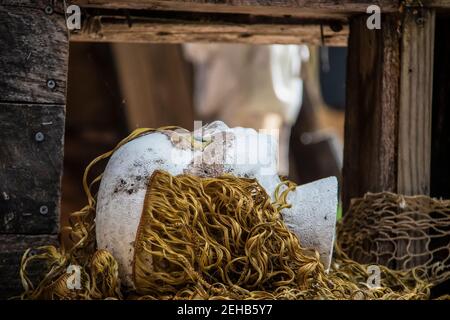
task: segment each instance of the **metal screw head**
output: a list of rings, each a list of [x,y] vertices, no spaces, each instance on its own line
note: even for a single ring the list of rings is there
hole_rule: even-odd
[[[42,215],[46,215],[48,212],[48,207],[44,205],[42,206],[41,206],[39,210]]]
[[[51,15],[53,12],[53,7],[50,5],[49,5],[45,7],[44,12],[49,15]]]
[[[56,82],[53,80],[51,79],[47,81],[47,87],[50,89],[54,89],[56,86]]]
[[[35,135],[35,140],[39,142],[42,142],[43,141],[45,137],[43,133],[41,132],[37,132]]]

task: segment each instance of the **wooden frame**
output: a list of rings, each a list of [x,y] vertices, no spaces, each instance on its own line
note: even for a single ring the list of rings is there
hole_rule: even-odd
[[[368,192],[391,191],[409,195],[416,194],[429,194],[430,188],[431,150],[431,126],[435,12],[431,9],[422,9],[418,11],[407,9],[402,16],[394,14],[385,17],[381,31],[370,31],[366,29],[364,17],[352,18],[349,46],[347,101],[345,133],[343,202],[345,211],[348,207],[351,198],[359,197]]]
[[[2,76],[0,78],[0,140],[2,144],[0,151],[0,298],[18,293],[21,286],[18,272],[21,256],[26,249],[32,246],[57,243],[59,225],[65,110],[69,39],[64,16],[65,8],[59,1],[54,4],[47,0],[28,1],[3,1],[0,5],[0,66]]]
[[[205,42],[219,42],[265,44],[300,44],[304,43],[318,45],[323,44],[337,46],[345,46],[347,42],[348,30],[345,19],[329,19],[323,20],[294,18],[290,17],[256,16],[245,14],[201,13],[146,10],[108,10],[86,9],[83,27],[80,32],[72,34],[71,41],[143,42],[164,43]]]
[[[171,0],[127,0],[74,0],[69,3],[80,5],[83,12],[83,25],[81,31],[70,34],[70,41],[161,42],[172,43],[191,41],[216,41],[250,43],[303,43],[333,45],[346,45],[350,33],[349,48],[348,81],[343,196],[345,209],[352,197],[361,196],[368,191],[390,190],[409,194],[430,192],[431,119],[434,33],[435,16],[450,8],[450,0],[367,1],[363,0],[276,0],[272,1],[250,0]],[[0,80],[0,137],[4,144],[0,155],[0,273],[7,283],[0,282],[0,296],[12,295],[20,289],[17,266],[21,255],[27,247],[57,240],[63,146],[65,98],[69,39],[65,24],[65,9],[61,0],[5,0],[0,3],[0,66],[2,73]],[[367,7],[375,2],[381,9],[383,20],[382,30],[370,30],[365,27]],[[446,94],[435,83],[434,90],[439,92],[439,112],[448,115],[443,106],[446,100],[441,97]],[[445,143],[446,126],[439,126],[434,134]],[[439,72],[440,78],[448,79],[448,75]],[[433,145],[433,153],[443,152]]]

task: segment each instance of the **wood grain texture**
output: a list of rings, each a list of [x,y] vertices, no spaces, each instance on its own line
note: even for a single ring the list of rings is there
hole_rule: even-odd
[[[407,10],[404,17],[403,24],[401,55],[401,68],[399,122],[398,159],[398,171],[397,192],[406,195],[424,194],[428,195],[430,191],[431,136],[432,100],[435,17],[435,12],[431,10],[422,10],[415,14],[411,10]]]
[[[63,105],[51,105],[0,103],[0,139],[1,143],[0,152],[0,233],[43,234],[57,233],[59,228],[60,184],[62,169],[63,153],[64,117],[65,111]],[[40,138],[39,133],[43,134]]]
[[[425,7],[437,9],[449,9],[450,7],[450,0],[422,0],[423,6]]]
[[[408,195],[429,194],[431,137],[431,105],[432,97],[435,14],[431,9],[415,10],[406,9],[401,21],[396,16],[385,16],[380,31],[369,31],[365,26],[363,21],[353,20],[351,24],[348,64],[346,126],[345,130],[343,204],[347,211],[351,197],[359,197],[368,192],[391,191]],[[407,266],[411,267],[423,263],[426,257],[418,255],[425,251],[426,243],[416,240],[412,246],[406,241],[398,240],[395,252],[396,263],[390,267],[398,269],[404,267],[403,262],[408,261]],[[404,236],[417,237],[422,234],[412,231]],[[401,38],[396,26],[401,28]],[[372,247],[375,242],[366,244]]]
[[[221,1],[211,0],[171,0],[167,1],[161,0],[129,0],[125,1],[115,0],[75,0],[73,2],[84,7],[118,8],[133,9],[144,9],[167,10],[205,12],[242,13],[272,15],[285,15],[307,17],[342,17],[349,14],[365,12],[368,6],[372,4],[378,4],[385,13],[398,11],[398,2],[390,0],[380,0],[376,1],[362,0],[357,1],[347,0],[225,0]]]
[[[24,252],[29,248],[35,248],[39,246],[50,245],[57,245],[58,243],[56,235],[4,235],[0,234],[0,299],[6,299],[20,294],[23,290],[19,274],[20,262]],[[42,265],[34,265],[31,270],[31,277],[32,279],[36,277],[41,270]]]
[[[343,46],[347,45],[348,31],[345,20],[307,20],[287,17],[283,18],[229,14],[204,14],[180,12],[142,11],[127,11],[125,15],[123,11],[94,11],[88,12],[83,20],[82,31],[71,34],[71,41],[143,42],[164,43],[205,42],[221,42],[267,44],[296,44],[303,43],[319,45],[323,41],[326,45]],[[321,30],[321,23],[323,27],[323,38]]]
[[[436,197],[441,197],[446,199],[450,199],[450,124],[450,47],[450,41],[448,41],[448,33],[450,29],[450,17],[440,17],[436,19],[435,51],[435,58],[434,75],[432,130],[431,172],[431,196]]]
[[[353,18],[350,23],[350,29],[347,80],[347,102],[345,122],[345,134],[343,180],[343,205],[344,213],[348,208],[351,198],[363,196],[366,192],[397,191],[397,120],[400,90],[399,84],[400,78],[400,55],[399,36],[397,32],[398,19],[397,15],[384,15],[381,30],[369,30],[366,26],[366,18],[362,16]]]
[[[68,50],[68,36],[66,27],[62,2],[45,0],[31,1],[23,1],[1,0],[0,5],[0,74],[0,101],[4,101],[65,104],[65,98]],[[45,13],[45,8],[54,2],[51,14]],[[48,80],[52,80],[56,83],[54,88],[49,88],[47,84]]]

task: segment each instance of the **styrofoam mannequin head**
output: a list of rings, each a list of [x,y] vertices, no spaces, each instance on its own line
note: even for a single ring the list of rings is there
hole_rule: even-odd
[[[132,272],[135,237],[143,208],[148,179],[155,170],[164,170],[173,175],[188,174],[203,176],[219,176],[226,173],[241,177],[256,178],[267,194],[273,198],[275,188],[281,183],[277,173],[278,146],[274,136],[257,132],[253,129],[239,128],[229,128],[222,122],[214,122],[189,135],[171,131],[150,133],[133,140],[120,147],[111,157],[103,174],[97,199],[96,218],[96,232],[98,248],[109,250],[118,261],[120,276],[125,285],[132,287]],[[318,250],[326,267],[329,266],[332,251],[337,204],[337,180],[333,177],[299,187],[288,195],[288,201],[293,205],[282,212],[286,225],[299,237],[303,247],[311,247]]]

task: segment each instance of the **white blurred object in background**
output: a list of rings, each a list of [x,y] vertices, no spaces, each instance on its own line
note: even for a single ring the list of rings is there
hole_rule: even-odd
[[[309,51],[306,46],[290,45],[253,45],[231,44],[184,44],[185,57],[193,63],[195,76],[194,104],[197,115],[204,121],[222,120],[232,126],[249,127],[278,135],[279,139],[279,174],[287,175],[289,169],[288,162],[288,153],[290,130],[298,115],[302,102],[303,84],[300,76],[301,68],[301,63],[309,58]]]

